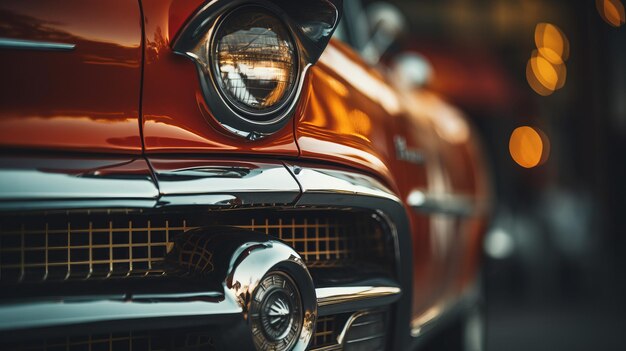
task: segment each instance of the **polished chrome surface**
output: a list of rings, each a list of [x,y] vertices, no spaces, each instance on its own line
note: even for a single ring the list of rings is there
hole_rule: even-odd
[[[338,285],[334,286],[317,288],[316,293],[318,297],[318,315],[325,316],[351,312],[389,306],[397,302],[402,296],[402,291],[399,285],[391,279],[378,278],[373,280],[358,282],[345,286]]]
[[[383,198],[397,202],[401,202],[387,187],[375,179],[369,176],[353,172],[331,169],[302,167],[291,164],[290,169],[302,188],[303,193],[307,194],[316,194],[356,195]]]
[[[258,335],[259,330],[255,329],[254,316],[249,315],[253,312],[252,305],[259,298],[262,302],[266,297],[257,295],[257,290],[263,282],[264,277],[281,272],[288,275],[294,282],[301,299],[302,306],[301,311],[302,320],[299,333],[294,338],[292,350],[305,350],[312,336],[317,316],[317,305],[312,279],[304,263],[297,253],[290,247],[278,241],[271,240],[260,242],[248,242],[235,249],[231,257],[224,285],[225,292],[236,299],[243,311],[251,311],[244,318],[251,321],[251,335]],[[254,339],[257,347],[268,345],[276,348],[285,340],[291,345],[293,341],[286,339],[272,340],[263,340],[259,343],[258,339]]]
[[[170,159],[151,158],[161,195],[160,203],[164,205],[240,205],[286,203],[293,203],[300,193],[300,188],[298,184],[282,164],[263,163],[229,162],[210,160],[195,160],[185,163]]]
[[[397,286],[345,286],[343,287],[335,287],[317,288],[316,291],[318,306],[320,307],[339,304],[347,304],[358,301],[374,299],[382,297],[397,296],[401,295],[401,288]]]
[[[77,46],[74,44],[62,43],[45,41],[41,41],[25,40],[5,38],[0,38],[0,49],[8,49],[31,50],[58,51],[69,51],[73,50]]]
[[[98,204],[99,200],[105,203],[128,203],[135,206],[141,205],[151,207],[155,205],[158,195],[158,191],[150,176],[148,164],[142,159],[104,158],[75,158],[1,157],[0,162],[0,208],[6,209],[28,207],[27,202],[31,201],[32,207],[38,208],[43,205],[36,202],[55,201],[61,200],[67,202],[89,200],[90,204]],[[54,205],[49,202],[46,205],[52,208],[64,204]]]
[[[414,190],[409,195],[407,199],[407,204],[418,211],[426,213],[433,213],[444,214],[454,216],[470,216],[475,214],[476,210],[475,206],[469,197],[451,194],[433,194],[420,190]]]
[[[164,298],[159,299],[139,297],[135,299],[123,295],[119,296],[97,297],[89,296],[69,298],[60,298],[34,302],[14,302],[0,305],[0,331],[16,330],[90,323],[111,322],[129,320],[140,321],[144,323],[157,322],[166,318],[204,318],[232,314],[241,314],[242,308],[233,297],[216,292],[206,292],[180,298],[175,294],[168,295]]]
[[[156,189],[150,181],[145,179],[114,179],[103,177],[88,178],[63,174],[54,174],[32,170],[0,170],[0,200],[65,199],[156,199],[157,195]]]
[[[254,343],[259,350],[271,349],[277,351],[288,351],[298,340],[303,323],[302,308],[302,303],[298,289],[294,282],[289,275],[281,271],[274,271],[265,275],[258,287],[252,300],[248,316],[252,330]]]

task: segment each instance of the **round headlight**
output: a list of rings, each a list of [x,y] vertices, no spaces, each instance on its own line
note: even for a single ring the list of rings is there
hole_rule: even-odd
[[[249,6],[232,11],[221,22],[213,37],[212,56],[214,75],[220,91],[227,101],[248,118],[261,122],[271,120],[272,114],[288,103],[297,84],[298,67],[296,49],[288,28],[277,16],[259,7]]]

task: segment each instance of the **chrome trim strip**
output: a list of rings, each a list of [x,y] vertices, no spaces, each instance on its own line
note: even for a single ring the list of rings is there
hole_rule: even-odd
[[[446,215],[465,217],[470,216],[476,213],[476,209],[472,200],[467,196],[452,194],[434,194],[419,190],[413,190],[407,198],[407,204],[417,211],[424,213],[429,213],[448,214]]]
[[[62,199],[40,200],[34,199],[23,201],[17,201],[13,200],[5,201],[0,201],[0,212],[28,211],[47,210],[60,210],[83,209],[103,209],[107,208],[130,209],[134,208],[141,209],[153,208],[156,204],[156,199],[148,199],[144,200],[138,199],[94,199],[87,198],[74,200]]]
[[[28,40],[16,39],[4,38],[0,38],[0,48],[5,49],[32,50],[55,51],[70,51],[76,48],[76,44],[71,44],[54,42],[40,41]]]
[[[185,295],[178,296],[177,294],[158,296],[158,300],[150,296],[127,299],[123,297],[98,298],[86,297],[52,301],[21,303],[9,303],[0,305],[0,331],[4,332],[14,330],[55,327],[91,323],[110,322],[130,320],[158,321],[162,324],[162,318],[175,318],[180,317],[189,318],[198,317],[205,318],[211,316],[234,314],[241,314],[242,310],[237,301],[228,295],[220,294],[221,298],[216,298],[216,293]]]
[[[383,333],[378,333],[380,334],[369,335],[371,336],[364,337],[357,339],[346,341],[346,344],[355,343],[366,341],[370,340],[384,337],[386,335]]]
[[[318,312],[320,316],[324,316],[347,312],[351,312],[378,307],[387,306],[391,305],[399,300],[402,296],[400,288],[395,286],[354,286],[352,287],[337,287],[319,288],[315,290],[318,295]]]
[[[333,287],[317,288],[316,291],[318,307],[321,307],[340,304],[348,304],[357,301],[374,299],[382,297],[395,296],[400,294],[402,290],[398,287],[392,286],[352,286],[348,287]]]
[[[151,177],[147,162],[140,158],[135,159],[121,158],[87,158],[79,157],[73,158],[33,157],[29,156],[23,157],[10,156],[12,157],[0,157],[0,210],[42,209],[108,206],[117,207],[153,207],[158,197],[158,191]]]
[[[308,194],[321,194],[352,195],[367,196],[381,198],[401,203],[400,199],[389,189],[381,183],[372,177],[356,173],[333,169],[311,168],[306,168],[292,165],[288,167],[292,172],[302,188],[303,193]]]
[[[156,189],[148,179],[118,179],[102,177],[82,177],[69,174],[49,173],[38,170],[1,170],[0,175],[0,200],[53,199],[79,199],[83,198],[102,199],[144,199],[149,198],[156,199],[157,195]]]
[[[207,160],[175,160],[163,158],[150,158],[150,162],[153,167],[161,195],[160,204],[165,206],[170,205],[214,205],[223,206],[259,204],[289,204],[294,202],[300,194],[300,188],[298,184],[283,164],[267,162],[246,162]]]

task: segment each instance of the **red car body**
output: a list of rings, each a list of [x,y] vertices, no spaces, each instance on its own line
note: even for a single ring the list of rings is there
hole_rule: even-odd
[[[403,298],[396,302],[408,315],[389,323],[395,334],[386,340],[389,350],[415,346],[422,333],[474,292],[479,278],[481,245],[488,218],[489,180],[475,132],[464,116],[437,96],[426,91],[401,91],[382,70],[368,65],[347,45],[332,39],[317,63],[308,70],[292,118],[280,131],[259,140],[245,140],[222,129],[205,100],[196,67],[191,60],[174,52],[171,45],[189,21],[206,2],[200,0],[102,1],[69,0],[65,1],[0,1],[0,38],[36,42],[67,43],[75,46],[70,50],[0,48],[0,142],[3,152],[0,168],[85,178],[112,175],[114,179],[134,176],[145,177],[129,190],[91,189],[92,195],[112,202],[122,198],[143,201],[140,189],[146,188],[158,201],[169,192],[166,180],[157,188],[150,188],[156,177],[181,170],[221,167],[243,167],[263,169],[269,164],[284,164],[292,173],[302,169],[327,169],[361,175],[378,182],[402,203],[406,231],[397,233],[402,237],[403,269],[410,276],[399,280]],[[53,184],[23,184],[7,176],[2,178],[2,210],[11,215],[54,208],[84,208],[67,188],[53,188]],[[16,330],[31,338],[46,325],[24,328],[6,323],[1,328],[6,331]],[[302,183],[284,203],[293,204],[304,190]],[[238,200],[227,204],[232,209],[243,204]],[[13,304],[14,299],[7,299],[3,308]],[[74,202],[58,206],[58,201]],[[239,191],[255,192],[254,187]]]

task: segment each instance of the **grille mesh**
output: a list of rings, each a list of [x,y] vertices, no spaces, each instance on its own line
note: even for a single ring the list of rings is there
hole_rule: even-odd
[[[337,316],[333,315],[327,316],[318,317],[316,325],[315,333],[314,333],[310,348],[317,348],[330,345],[336,344],[337,340]]]
[[[333,266],[344,265],[366,257],[368,262],[383,261],[385,254],[384,231],[379,222],[370,214],[359,212],[337,211],[280,211],[262,212],[256,211],[184,214],[178,213],[158,214],[133,211],[110,210],[106,211],[80,211],[0,217],[0,284],[8,284],[20,282],[123,278],[143,276],[161,276],[165,274],[163,263],[167,254],[173,248],[176,238],[187,230],[199,227],[215,225],[230,225],[266,233],[279,238],[292,246],[303,258],[309,266]],[[209,253],[203,256],[209,261],[197,263],[207,267],[212,267]]]

